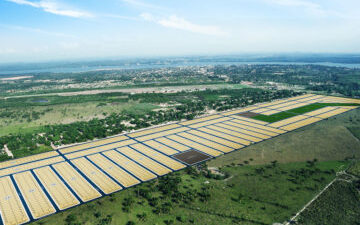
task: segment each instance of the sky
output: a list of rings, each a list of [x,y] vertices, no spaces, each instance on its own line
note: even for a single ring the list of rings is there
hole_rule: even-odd
[[[296,52],[307,53],[360,53],[360,0],[354,0],[70,0],[0,0],[0,63],[15,62],[29,62],[63,60],[139,57],[205,55],[256,53],[292,53]]]

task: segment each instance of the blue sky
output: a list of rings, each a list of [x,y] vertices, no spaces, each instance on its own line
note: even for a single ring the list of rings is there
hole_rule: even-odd
[[[46,0],[0,0],[0,62],[40,61],[132,57],[230,54],[253,53],[309,52],[360,53],[360,0],[191,0]]]

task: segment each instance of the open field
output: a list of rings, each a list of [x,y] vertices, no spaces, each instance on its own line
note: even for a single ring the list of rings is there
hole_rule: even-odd
[[[67,124],[79,121],[88,121],[95,118],[101,119],[112,113],[118,113],[126,111],[127,112],[137,114],[144,114],[161,107],[153,104],[136,102],[136,101],[124,102],[117,104],[113,104],[109,103],[101,104],[97,102],[91,102],[72,104],[63,104],[47,106],[34,106],[21,109],[20,119],[16,117],[14,118],[0,118],[0,136],[12,133],[23,133],[30,132],[37,129],[41,129],[42,126],[56,124]],[[38,119],[31,119],[31,122],[26,118],[21,118],[21,116],[27,114],[31,115],[35,113],[33,112],[42,114]],[[9,109],[4,109],[5,111]]]

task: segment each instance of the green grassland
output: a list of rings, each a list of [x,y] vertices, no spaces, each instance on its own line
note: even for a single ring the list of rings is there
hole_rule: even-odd
[[[139,185],[135,187],[49,217],[34,223],[35,224],[107,224],[126,225],[130,220],[138,224],[197,224],[201,225],[236,224],[270,224],[287,220],[293,213],[300,208],[328,183],[334,178],[336,172],[347,166],[349,162],[330,161],[332,162],[318,162],[259,165],[255,166],[249,165],[245,166],[235,165],[223,167],[221,171],[227,175],[227,179],[211,177],[205,173],[200,174],[194,170],[184,170],[152,182]],[[169,181],[169,179],[175,182],[176,186]]]
[[[329,106],[359,106],[359,104],[345,103],[314,103],[312,104],[297,108],[281,112],[271,115],[257,115],[251,118],[255,119],[271,123],[275,122],[292,117],[298,115],[302,114],[316,110]]]
[[[87,121],[96,118],[103,118],[112,113],[119,113],[123,111],[136,114],[143,114],[160,107],[156,105],[148,103],[141,103],[137,101],[128,101],[130,102],[110,103],[88,102],[72,104],[61,104],[46,106],[36,106],[13,109],[10,110],[17,114],[17,110],[19,110],[18,116],[14,116],[13,118],[0,118],[0,136],[12,133],[29,133],[40,128],[45,125],[58,124],[66,124],[78,121]],[[41,114],[37,119],[32,116],[34,112]],[[3,109],[0,112],[7,111],[10,109]],[[29,117],[25,117],[24,115],[30,115]]]

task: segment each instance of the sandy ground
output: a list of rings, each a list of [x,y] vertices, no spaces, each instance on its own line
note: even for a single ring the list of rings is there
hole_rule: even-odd
[[[0,80],[5,81],[17,80],[31,78],[34,76],[18,76],[16,77],[1,78]]]

